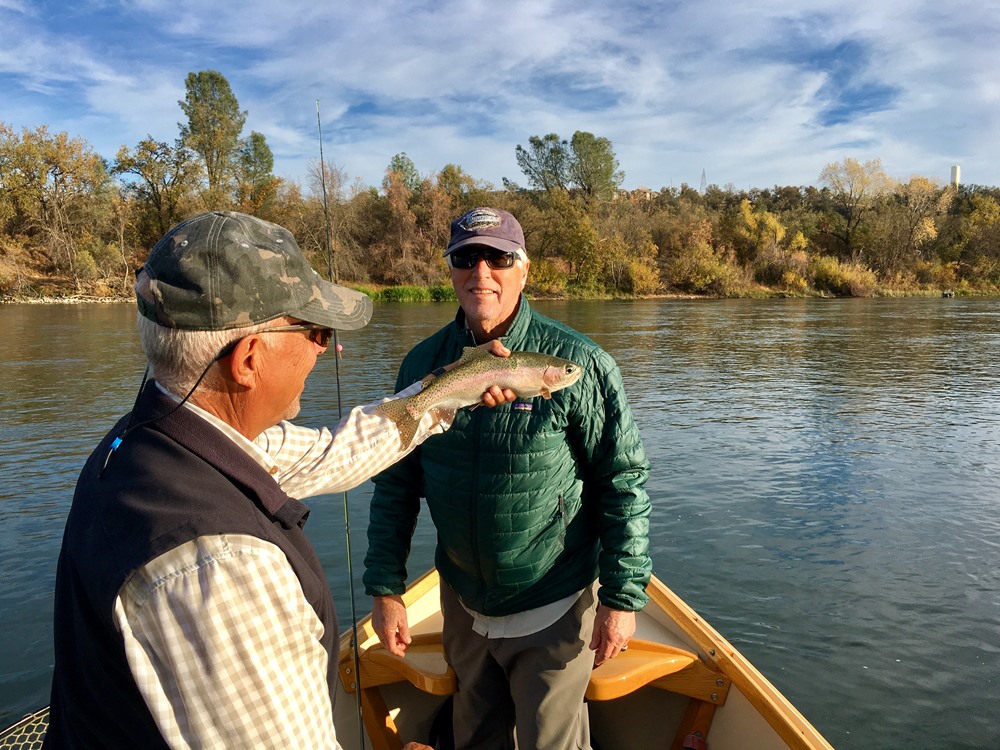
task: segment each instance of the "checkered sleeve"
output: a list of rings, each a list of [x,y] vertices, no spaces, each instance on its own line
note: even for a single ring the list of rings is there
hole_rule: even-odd
[[[451,419],[448,414],[428,413],[423,416],[415,439],[406,448],[402,447],[396,424],[389,418],[375,411],[376,404],[355,408],[341,420],[335,430],[306,428],[284,421],[262,433],[254,442],[257,448],[265,451],[274,463],[272,474],[286,493],[300,499],[320,494],[340,492],[355,487],[404,457],[429,436],[443,432],[450,427]],[[419,392],[422,385],[418,382],[397,394],[393,398],[404,397]]]
[[[217,535],[198,538],[164,554],[137,571],[124,585],[116,602],[115,617],[124,639],[126,655],[137,684],[169,747],[226,747],[341,748],[336,739],[327,679],[328,657],[320,641],[324,629],[281,550],[269,542],[242,535]]]

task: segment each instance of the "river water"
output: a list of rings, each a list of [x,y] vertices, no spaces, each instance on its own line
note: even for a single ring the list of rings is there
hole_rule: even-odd
[[[653,503],[651,542],[656,573],[740,649],[839,748],[1000,748],[1000,377],[1000,302],[993,300],[898,300],[539,302],[535,306],[593,337],[618,360],[653,469],[648,487]],[[56,557],[75,478],[89,450],[133,400],[143,370],[131,305],[0,305],[0,471],[0,726],[47,702],[51,665],[51,601]],[[411,345],[452,318],[450,304],[377,305],[372,325],[341,337],[345,352],[339,366],[345,407],[382,396],[392,384],[399,361]],[[308,528],[323,560],[345,625],[351,616],[344,496],[317,497]],[[299,421],[316,426],[337,422],[336,360],[323,356],[308,384]],[[360,584],[370,483],[347,495],[358,614],[368,611]],[[431,565],[434,537],[429,523],[421,520],[410,565],[411,576]]]

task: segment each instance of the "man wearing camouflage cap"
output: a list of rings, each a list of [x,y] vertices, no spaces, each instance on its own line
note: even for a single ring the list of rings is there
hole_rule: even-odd
[[[453,414],[426,415],[411,445],[401,445],[393,422],[368,407],[355,407],[333,432],[293,426],[305,380],[336,329],[359,329],[369,321],[373,307],[365,295],[324,281],[311,267],[287,229],[243,214],[213,211],[174,226],[153,248],[137,279],[138,327],[149,373],[131,413],[120,420],[90,456],[78,480],[58,564],[55,600],[55,658],[47,747],[338,747],[332,719],[333,684],[336,678],[337,616],[322,566],[302,529],[309,511],[299,498],[349,489],[405,455],[426,438],[449,429]],[[490,407],[515,396],[494,387],[482,399]],[[399,395],[418,391],[419,382]]]

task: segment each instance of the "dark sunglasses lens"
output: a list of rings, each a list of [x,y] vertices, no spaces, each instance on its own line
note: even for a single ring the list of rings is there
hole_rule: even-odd
[[[472,268],[478,261],[479,257],[477,253],[469,251],[456,251],[451,254],[450,257],[452,267],[463,270]]]
[[[487,250],[457,251],[451,254],[452,267],[464,270],[474,268],[481,258],[485,260],[490,269],[505,269],[513,266],[516,259],[515,253],[492,249]]]
[[[325,348],[328,347],[333,335],[333,329],[327,328],[312,329],[310,338],[318,345]]]
[[[496,250],[490,250],[485,253],[486,260],[489,267],[495,269],[503,269],[513,267],[516,257],[514,253]]]

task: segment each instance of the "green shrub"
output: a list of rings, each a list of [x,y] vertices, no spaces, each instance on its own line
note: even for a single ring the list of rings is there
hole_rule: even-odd
[[[382,290],[378,299],[383,302],[424,301],[431,301],[431,296],[429,290],[425,287],[405,285],[399,286],[388,287]]]
[[[641,261],[629,259],[626,277],[626,291],[636,295],[644,295],[655,294],[660,288],[660,274],[657,268]]]
[[[871,297],[877,289],[877,280],[875,272],[860,264],[842,263],[835,258],[827,256],[819,256],[812,259],[809,266],[813,287],[818,291],[838,296]]]
[[[683,253],[668,265],[665,274],[667,283],[674,288],[693,294],[707,294],[721,296],[729,296],[740,289],[740,274],[737,269],[718,256],[707,246],[701,246]]]
[[[457,297],[454,288],[450,283],[430,287],[429,291],[432,302],[457,302]]]
[[[443,284],[426,287],[411,285],[404,285],[381,288],[368,285],[356,284],[351,284],[350,288],[365,294],[375,302],[424,302],[429,301],[442,302],[455,301],[456,297],[453,287],[449,284]]]
[[[533,296],[547,297],[557,297],[565,294],[568,281],[566,272],[561,269],[559,265],[546,258],[540,258],[531,262],[530,272],[527,283],[526,291]]]
[[[99,278],[99,270],[98,265],[93,256],[88,250],[80,250],[76,256],[74,266],[74,271],[76,278],[82,281],[92,281]]]
[[[794,271],[789,270],[784,272],[780,280],[780,286],[789,291],[794,293],[803,294],[808,291],[808,282],[802,275]]]
[[[375,287],[369,285],[355,284],[350,284],[350,288],[365,294],[373,300],[377,300],[380,294],[380,290]]]

